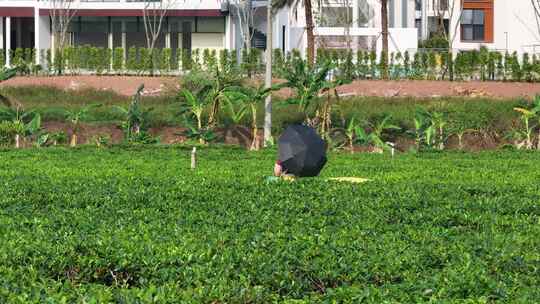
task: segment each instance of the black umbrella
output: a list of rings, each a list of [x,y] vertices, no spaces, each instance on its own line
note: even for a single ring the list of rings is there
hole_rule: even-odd
[[[290,125],[284,132],[279,139],[279,159],[284,170],[288,173],[301,177],[310,177],[317,176],[324,166],[327,160],[326,156],[325,143],[313,128],[302,125]]]

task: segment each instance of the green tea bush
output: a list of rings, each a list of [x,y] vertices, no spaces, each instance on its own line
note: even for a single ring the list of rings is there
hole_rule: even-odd
[[[190,170],[190,148],[137,147],[112,149],[82,148],[75,149],[53,148],[2,152],[0,199],[0,302],[5,303],[330,303],[535,303],[540,300],[538,268],[539,226],[538,191],[533,172],[539,171],[540,154],[512,152],[403,154],[394,157],[366,154],[331,154],[321,177],[289,182],[266,183],[265,179],[274,163],[276,151],[246,153],[239,149],[198,149],[198,169]],[[365,184],[330,182],[326,177],[355,176],[371,179]]]

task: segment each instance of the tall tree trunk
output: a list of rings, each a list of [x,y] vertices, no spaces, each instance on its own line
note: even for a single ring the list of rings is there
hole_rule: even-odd
[[[311,66],[312,65],[314,64],[315,56],[315,42],[313,30],[314,28],[312,12],[312,5],[311,0],[304,0],[305,15],[306,21],[305,19],[306,24],[307,40],[307,56],[308,62]]]
[[[381,56],[382,68],[382,78],[386,80],[388,77],[388,53],[389,49],[388,44],[388,35],[389,37],[388,28],[388,0],[381,0],[381,24],[382,46],[382,52]]]
[[[273,48],[272,43],[272,1],[268,1],[267,8],[267,40],[266,65],[265,86],[269,89],[272,85],[272,52]],[[264,141],[263,145],[266,147],[271,141],[272,136],[271,132],[272,122],[272,95],[273,94],[269,93],[265,100],[264,130]],[[255,128],[256,126],[256,121],[255,122]],[[254,118],[256,120],[256,115]]]

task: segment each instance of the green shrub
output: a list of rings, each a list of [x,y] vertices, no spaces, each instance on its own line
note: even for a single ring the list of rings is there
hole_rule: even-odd
[[[138,56],[138,51],[136,47],[130,47],[128,51],[127,61],[126,65],[128,66],[125,68],[131,72],[135,72],[139,70],[140,68]]]
[[[170,48],[166,48],[161,51],[160,69],[161,72],[165,73],[169,73],[171,71],[172,51]]]
[[[114,49],[113,60],[112,66],[114,71],[117,73],[122,73],[124,69],[124,49],[120,47],[118,47]]]

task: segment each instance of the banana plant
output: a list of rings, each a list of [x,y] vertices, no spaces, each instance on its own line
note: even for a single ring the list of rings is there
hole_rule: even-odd
[[[354,145],[358,143],[365,144],[367,144],[368,139],[365,131],[362,127],[361,124],[356,121],[354,117],[352,117],[344,131],[344,133],[347,139],[347,144],[349,148],[351,154],[354,153]]]
[[[347,126],[344,130],[344,133],[347,139],[347,143],[352,154],[354,151],[354,144],[369,145],[373,146],[378,151],[382,152],[383,150],[387,150],[391,148],[384,140],[384,132],[390,130],[398,130],[402,128],[390,123],[391,117],[392,116],[388,115],[381,120],[374,124],[366,123],[368,128],[372,130],[370,133],[366,132],[361,123],[358,123],[353,117],[349,122]]]
[[[198,137],[201,144],[205,144],[206,142],[204,136],[197,136],[202,135],[203,125],[203,112],[210,102],[208,96],[201,97],[197,97],[189,91],[184,89],[185,90],[180,91],[184,98],[185,102],[182,106],[182,111],[185,115],[185,121],[189,122],[189,116],[194,116],[197,123],[196,127],[190,123],[187,124],[188,128],[191,132],[192,136],[190,137]]]
[[[300,111],[304,114],[306,121],[309,120],[308,113],[309,106],[318,98],[320,92],[331,89],[332,85],[328,78],[329,72],[332,66],[328,64],[324,64],[318,67],[311,67],[305,60],[299,59],[294,61],[289,67],[285,76],[286,82],[280,86],[292,88],[295,92],[295,97],[287,99],[288,103],[298,105]]]
[[[440,150],[444,150],[445,146],[445,136],[444,129],[446,125],[446,122],[444,114],[440,112],[433,112],[431,116],[432,124],[436,131],[438,138],[439,151]]]
[[[184,115],[184,126],[186,127],[186,131],[183,133],[187,138],[191,139],[198,140],[200,144],[206,144],[216,139],[217,137],[215,133],[209,128],[204,127],[200,128],[192,123],[188,116]]]
[[[383,119],[371,125],[372,131],[368,136],[368,141],[372,144],[377,148],[381,150],[387,150],[391,148],[383,139],[383,132],[390,130],[400,130],[400,127],[390,123],[391,119],[391,115],[386,115]]]
[[[209,115],[208,124],[210,128],[214,128],[217,124],[218,114],[221,107],[221,101],[225,98],[225,94],[229,89],[230,87],[235,86],[239,84],[239,80],[238,75],[230,72],[222,71],[216,65],[215,71],[212,76],[212,80],[211,84],[205,89],[201,92],[204,96],[210,100],[211,104],[211,109]]]
[[[232,105],[236,101],[242,103],[246,110],[249,109],[251,116],[252,140],[250,150],[260,150],[260,145],[258,141],[258,130],[257,119],[258,115],[257,108],[273,91],[280,89],[280,86],[273,86],[267,89],[264,84],[262,84],[256,87],[249,86],[239,87],[230,87],[227,91],[225,95],[228,103]],[[238,114],[246,113],[244,111]]]
[[[534,112],[537,120],[537,124],[540,125],[540,95],[536,95],[534,100],[533,103],[532,111]],[[540,128],[538,128],[537,141],[537,150],[540,150]]]
[[[438,149],[444,149],[444,144],[446,140],[445,135],[445,131],[446,122],[444,114],[439,112],[430,112],[423,108],[418,108],[415,113],[414,121],[415,129],[415,139],[418,150],[424,144],[428,147],[435,147],[438,142]]]
[[[149,113],[152,111],[152,108],[146,110],[141,108],[140,102],[141,96],[144,89],[144,84],[139,86],[139,87],[134,95],[130,104],[127,108],[125,107],[117,106],[113,107],[126,118],[125,119],[122,125],[127,140],[130,140],[134,138],[139,136],[144,123],[148,118]]]
[[[20,148],[22,145],[22,139],[35,134],[41,129],[41,118],[40,114],[33,111],[24,111],[20,106],[15,108],[0,108],[0,121],[6,121],[10,123],[13,131],[14,135],[15,148]]]
[[[531,124],[531,120],[537,116],[537,112],[538,111],[533,108],[531,109],[527,109],[519,107],[516,107],[513,109],[521,114],[520,118],[523,122],[524,124],[524,128],[521,132],[520,130],[516,135],[520,134],[521,136],[525,138],[525,143],[526,149],[532,149],[533,145],[532,140],[532,133],[535,127]]]
[[[80,129],[80,122],[85,118],[89,111],[93,109],[101,106],[101,104],[90,104],[78,110],[69,111],[65,111],[66,119],[71,125],[72,130],[72,134],[70,140],[70,146],[75,147],[78,143],[78,137]]]

